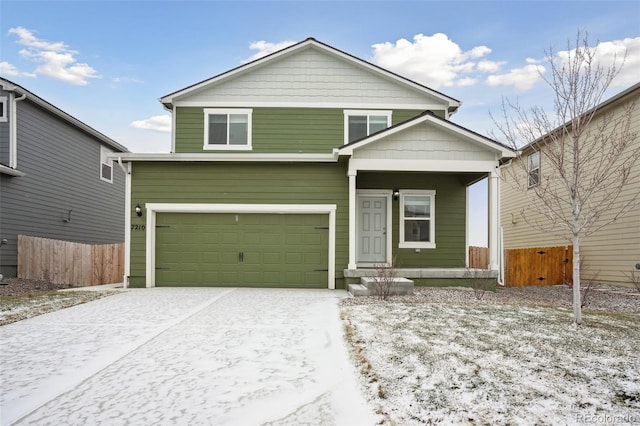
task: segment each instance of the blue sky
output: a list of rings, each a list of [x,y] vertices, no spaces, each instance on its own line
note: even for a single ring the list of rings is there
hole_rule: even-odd
[[[136,152],[161,152],[170,150],[168,114],[157,100],[162,96],[232,68],[287,42],[295,42],[311,37],[406,76],[462,101],[462,106],[451,120],[485,135],[493,127],[488,111],[499,112],[502,97],[518,98],[522,105],[548,105],[549,95],[538,76],[545,50],[566,50],[568,40],[575,39],[577,30],[588,31],[590,43],[604,53],[627,51],[627,63],[610,94],[620,91],[640,80],[640,1],[470,1],[393,1],[290,1],[179,1],[0,1],[0,73]],[[481,188],[470,202],[484,204]]]

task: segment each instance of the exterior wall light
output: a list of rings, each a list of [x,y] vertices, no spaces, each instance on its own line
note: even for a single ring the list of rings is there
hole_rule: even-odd
[[[138,203],[135,207],[135,212],[138,217],[141,217],[142,215],[142,209],[140,205]]]
[[[396,201],[400,198],[399,197],[400,194],[398,189],[394,189],[393,192],[392,197],[393,195],[393,200],[397,200]]]

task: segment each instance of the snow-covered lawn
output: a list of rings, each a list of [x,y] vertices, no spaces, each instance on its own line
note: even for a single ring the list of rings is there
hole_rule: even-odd
[[[341,312],[353,357],[361,371],[367,397],[392,423],[405,425],[437,423],[448,424],[640,424],[640,316],[633,313],[584,312],[584,326],[573,327],[571,310],[562,307],[509,305],[387,302],[359,305],[343,306]]]

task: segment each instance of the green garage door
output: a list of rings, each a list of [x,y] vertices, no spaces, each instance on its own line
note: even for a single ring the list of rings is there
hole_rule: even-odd
[[[227,286],[327,288],[328,278],[328,214],[252,214],[202,213],[158,213],[156,219],[156,286]]]

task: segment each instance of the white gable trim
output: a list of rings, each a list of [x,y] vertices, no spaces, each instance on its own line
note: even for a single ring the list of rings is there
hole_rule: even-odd
[[[163,97],[159,100],[170,110],[180,98],[201,90],[208,86],[218,84],[224,81],[249,72],[266,64],[294,54],[305,49],[313,48],[321,50],[333,56],[406,87],[434,98],[440,99],[443,103],[448,105],[447,114],[453,112],[460,106],[460,102],[455,99],[394,73],[320,42],[311,37],[299,43],[281,50],[249,63],[238,67]]]
[[[462,137],[485,146],[499,154],[500,158],[511,158],[515,157],[515,152],[475,133],[429,114],[424,115],[396,126],[355,143],[345,146],[339,149],[339,155],[353,155],[354,151],[403,131],[417,125],[428,122],[450,132],[458,134]]]

